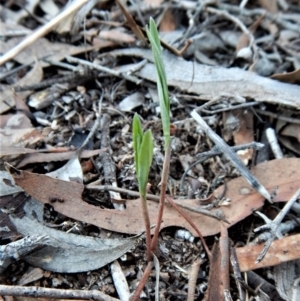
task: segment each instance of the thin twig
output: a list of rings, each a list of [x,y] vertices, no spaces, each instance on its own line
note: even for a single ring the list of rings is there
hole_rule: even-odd
[[[113,186],[117,186],[116,173],[116,169],[115,164],[113,161],[110,153],[109,150],[111,150],[110,131],[110,123],[111,119],[109,114],[103,114],[101,121],[101,147],[109,149],[107,150],[109,151],[100,153],[99,156],[103,169],[104,176],[106,184],[110,184]],[[110,197],[114,199],[121,199],[121,197],[118,193],[110,192]],[[116,209],[123,210],[125,209],[123,204],[115,204],[116,203],[113,204]]]
[[[202,109],[201,111],[204,113],[209,114],[216,114],[228,111],[230,111],[242,109],[252,107],[257,105],[261,103],[259,102],[253,101],[255,102],[248,102],[236,105],[230,105],[227,107],[221,109],[211,110]],[[197,111],[199,111],[198,109]]]
[[[134,83],[138,85],[142,83],[142,80],[132,75],[125,74],[121,72],[105,67],[95,63],[90,62],[86,60],[80,59],[71,56],[67,56],[65,57],[69,62],[74,63],[75,63],[87,66],[93,69],[95,69],[117,77],[123,78]]]
[[[263,249],[257,258],[255,262],[258,263],[263,259],[269,248],[274,240],[275,239],[277,230],[279,225],[294,203],[296,202],[300,195],[300,188],[286,204],[280,212],[273,221],[267,224],[257,228],[253,231],[256,232],[270,230],[271,234],[271,236],[265,244]]]
[[[26,38],[19,44],[13,48],[1,57],[0,58],[0,66],[12,59],[22,51],[30,45],[37,41],[37,40],[45,35],[50,31],[60,22],[75,12],[88,2],[90,0],[83,0],[79,1],[74,2],[57,16],[54,18],[49,22],[30,35]]]
[[[2,296],[23,296],[39,298],[43,297],[61,299],[61,298],[80,299],[89,299],[103,301],[119,301],[119,299],[114,298],[107,295],[98,290],[84,290],[62,289],[58,289],[38,287],[28,287],[13,285],[15,286],[4,285],[0,285],[0,291]]]
[[[277,159],[281,159],[283,158],[283,154],[278,141],[275,130],[272,128],[270,127],[266,129],[266,136],[271,148],[275,158]]]
[[[195,110],[190,115],[199,123],[206,134],[217,146],[231,162],[240,173],[242,174],[252,187],[268,200],[272,204],[272,198],[270,194],[266,189],[251,173],[246,167],[240,159],[226,143],[212,130]]]
[[[219,4],[219,8],[223,10],[237,14],[246,16],[251,17],[258,15],[262,15],[262,14],[266,13],[266,18],[267,18],[281,27],[300,33],[300,28],[299,24],[286,21],[281,17],[285,15],[273,14],[269,12],[268,11],[267,13],[265,9],[257,8],[259,9],[249,9],[241,8],[235,5],[221,3],[223,4]]]
[[[263,115],[278,119],[279,120],[280,120],[296,124],[300,125],[300,122],[299,117],[297,118],[288,117],[281,114],[283,113],[275,113],[259,109],[255,109],[255,112],[260,114]]]
[[[227,19],[230,20],[240,27],[239,28],[243,31],[243,33],[247,35],[249,39],[249,47],[253,48],[254,54],[256,58],[257,52],[257,48],[254,42],[255,40],[253,35],[249,29],[236,17],[228,13],[227,11],[216,9],[212,7],[206,7],[206,10],[209,12],[214,13],[218,15],[222,16]]]

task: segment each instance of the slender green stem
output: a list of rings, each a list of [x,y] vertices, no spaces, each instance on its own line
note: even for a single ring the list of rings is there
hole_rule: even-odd
[[[164,159],[162,175],[161,184],[161,188],[159,206],[158,212],[157,221],[154,234],[151,243],[151,251],[153,252],[155,249],[157,244],[160,227],[162,220],[164,207],[165,199],[166,194],[167,182],[169,171],[171,152],[171,143],[169,143],[166,150],[165,155],[165,159]]]
[[[148,262],[152,261],[151,242],[151,234],[149,213],[147,204],[147,200],[142,196],[141,195],[142,209],[143,216],[145,227],[147,253],[147,260]]]

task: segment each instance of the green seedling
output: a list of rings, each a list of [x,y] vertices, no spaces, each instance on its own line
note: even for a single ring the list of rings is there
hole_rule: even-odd
[[[136,113],[133,119],[133,124],[132,128],[133,136],[134,156],[135,166],[139,189],[141,199],[143,216],[145,225],[146,238],[147,252],[147,260],[150,261],[152,257],[151,252],[151,243],[150,222],[148,210],[146,197],[148,178],[153,156],[153,138],[152,134],[150,130],[147,130],[144,134],[140,120]]]
[[[134,156],[135,166],[139,187],[139,191],[142,198],[146,200],[146,190],[148,181],[148,177],[152,161],[153,155],[153,138],[152,134],[150,130],[147,130],[144,134],[143,132],[140,120],[136,113],[133,119],[133,126],[132,130],[133,134]]]
[[[152,240],[150,234],[150,223],[147,206],[146,197],[146,186],[148,179],[148,174],[152,158],[152,151],[150,160],[146,144],[153,150],[153,144],[149,145],[152,138],[151,133],[147,134],[150,138],[145,138],[146,134],[143,134],[140,121],[136,115],[134,118],[133,127],[134,137],[135,159],[135,165],[139,183],[141,198],[142,196],[143,211],[146,228],[146,234],[147,254],[148,264],[144,274],[132,299],[133,300],[138,300],[141,292],[150,274],[152,258],[152,252],[155,252],[157,245],[158,237],[162,220],[166,193],[167,181],[169,170],[171,149],[170,144],[171,139],[170,134],[170,103],[165,69],[163,64],[161,46],[157,29],[154,20],[150,17],[149,27],[146,28],[146,33],[151,44],[154,61],[156,67],[157,79],[157,86],[160,105],[162,123],[164,138],[164,145],[165,155],[161,180],[161,186],[160,199],[156,226]],[[142,146],[144,139],[150,140]],[[146,162],[141,170],[142,162]],[[148,224],[149,226],[149,233],[148,230]]]

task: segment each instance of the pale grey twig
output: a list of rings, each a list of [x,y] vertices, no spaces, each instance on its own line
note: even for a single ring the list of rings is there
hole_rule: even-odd
[[[278,113],[269,112],[264,110],[259,109],[255,109],[255,112],[260,114],[263,115],[267,116],[281,120],[292,123],[300,125],[300,122],[299,117],[297,118],[288,117]]]
[[[300,188],[286,204],[274,220],[265,225],[259,227],[254,230],[254,232],[264,231],[269,230],[271,234],[271,236],[265,244],[263,249],[259,255],[256,260],[256,263],[260,262],[264,257],[275,238],[276,237],[276,233],[280,224],[285,216],[288,212],[294,203],[296,202],[300,195]]]
[[[277,14],[273,14],[269,12],[266,12],[266,10],[261,8],[255,9],[249,9],[241,8],[235,5],[222,3],[219,6],[220,9],[223,9],[229,12],[246,16],[251,17],[259,15],[260,16],[266,13],[265,17],[280,26],[286,29],[287,29],[300,33],[300,26],[296,23],[289,22],[283,19],[284,14],[281,15]]]
[[[277,230],[277,236],[283,236],[287,233],[294,230],[297,226],[298,228],[300,224],[300,217],[298,218],[290,219],[290,220],[280,223]],[[254,245],[262,243],[266,241],[271,237],[271,233],[269,232],[264,232],[260,234],[255,238],[255,241],[251,242],[251,245]],[[262,213],[258,214],[260,212],[256,212],[260,217]]]
[[[159,286],[160,270],[160,266],[159,261],[156,255],[153,252],[152,256],[153,254],[153,259],[155,270],[155,275],[156,279],[155,284],[155,301],[159,301]]]
[[[42,236],[38,235],[31,236],[27,236],[19,240],[0,247],[0,274],[12,263],[23,258],[28,254],[48,244],[49,243],[49,239],[47,235]],[[0,289],[1,295],[3,290]]]
[[[235,23],[248,38],[249,40],[249,47],[253,49],[254,55],[253,57],[256,58],[258,57],[258,47],[256,46],[254,36],[248,28],[236,17],[230,14],[228,11],[216,9],[217,8],[207,7],[206,10],[212,13],[222,16],[227,19],[230,20]]]
[[[94,63],[84,60],[72,57],[73,56],[67,56],[65,57],[69,62],[74,63],[75,63],[87,66],[93,69],[95,69],[120,78],[123,78],[134,83],[138,85],[142,82],[142,80],[136,77],[131,75],[125,74],[121,72],[105,67],[98,64]]]
[[[275,158],[277,159],[281,159],[283,158],[283,154],[278,142],[278,140],[274,129],[270,127],[266,129],[266,136],[271,148]]]
[[[209,138],[213,141],[222,152],[232,163],[235,167],[248,182],[251,186],[263,196],[272,204],[272,198],[270,194],[266,189],[251,173],[246,167],[240,159],[228,145],[212,130],[197,112],[194,109],[191,114],[191,115],[197,122],[201,127]]]
[[[251,107],[260,104],[260,102],[255,102],[249,102],[236,105],[233,105],[235,106],[230,105],[224,108],[215,110],[208,110],[204,109],[200,110],[204,113],[209,114],[215,114],[223,112],[236,110]]]
[[[59,299],[65,298],[66,299],[83,299],[105,301],[120,301],[120,300],[109,296],[97,290],[84,290],[62,289],[58,289],[39,287],[33,286],[35,287],[27,287],[15,285],[12,286],[8,285],[0,285],[0,291],[2,296],[8,295],[9,296],[23,296],[39,298],[43,297]]]
[[[88,135],[83,143],[77,151],[78,155],[88,143],[94,135],[97,130],[99,129],[100,125],[101,116],[102,104],[103,96],[104,94],[102,90],[101,92],[101,96],[98,101],[98,110],[95,123],[94,124],[91,130],[90,130]]]

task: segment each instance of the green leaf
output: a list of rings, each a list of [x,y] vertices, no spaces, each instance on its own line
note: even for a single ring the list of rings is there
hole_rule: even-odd
[[[143,137],[138,156],[138,163],[139,169],[137,173],[138,180],[139,184],[139,189],[140,193],[145,200],[146,194],[146,189],[148,181],[148,178],[152,161],[153,155],[153,149],[154,147],[153,142],[153,138],[152,134],[150,130],[148,130],[144,133]]]
[[[157,78],[157,85],[159,100],[160,101],[161,115],[163,128],[165,144],[165,151],[170,143],[170,104],[166,74],[164,66],[162,59],[162,54],[160,41],[157,29],[154,21],[151,17],[149,24],[150,29],[146,28],[147,35],[151,44],[153,56],[156,68]]]
[[[139,118],[137,114],[135,114],[133,120],[132,130],[133,136],[134,157],[134,159],[136,171],[137,176],[139,171],[139,166],[138,162],[139,162],[138,158],[141,144],[142,144],[143,134],[142,126]]]

